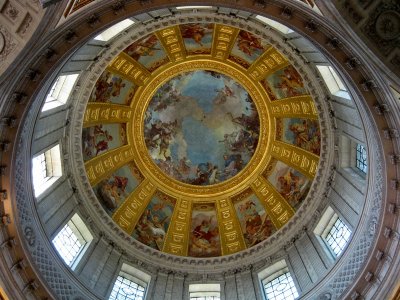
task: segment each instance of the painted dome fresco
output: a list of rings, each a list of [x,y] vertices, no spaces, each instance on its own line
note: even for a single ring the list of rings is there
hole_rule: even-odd
[[[98,79],[89,97],[84,118],[82,134],[82,153],[89,182],[101,206],[119,227],[133,239],[154,249],[179,256],[212,257],[232,254],[251,247],[266,240],[286,224],[304,202],[317,171],[321,148],[320,128],[316,106],[299,72],[286,57],[273,46],[254,34],[231,26],[209,23],[189,23],[162,29],[135,41],[114,58]]]

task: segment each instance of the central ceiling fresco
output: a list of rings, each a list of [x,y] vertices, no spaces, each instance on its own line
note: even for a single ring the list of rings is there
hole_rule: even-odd
[[[257,146],[259,131],[259,122],[257,109],[248,93],[239,83],[224,75],[213,71],[205,71],[201,70],[178,75],[159,88],[153,97],[146,112],[144,133],[146,144],[150,155],[159,168],[168,175],[179,181],[195,185],[209,185],[224,181],[238,174],[250,160]]]
[[[83,157],[89,181],[100,204],[117,225],[132,238],[154,249],[175,255],[198,257],[212,257],[232,254],[251,247],[267,239],[287,223],[299,208],[307,195],[318,167],[321,144],[319,121],[314,102],[298,71],[284,55],[261,38],[247,31],[221,24],[191,24],[173,26],[157,31],[134,42],[117,55],[98,79],[89,99],[84,118],[82,136]]]

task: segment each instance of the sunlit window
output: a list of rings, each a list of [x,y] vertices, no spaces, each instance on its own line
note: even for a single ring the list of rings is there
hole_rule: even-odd
[[[134,282],[121,275],[119,275],[115,283],[109,299],[112,300],[140,300],[144,299],[145,293],[145,287]]]
[[[328,252],[332,254],[334,257],[338,257],[343,251],[349,241],[351,235],[351,231],[345,223],[341,220],[336,212],[329,206],[324,213],[321,218],[314,230],[314,232],[320,240],[326,247]]]
[[[296,288],[295,284],[285,260],[281,260],[276,262],[260,272],[258,275],[263,287],[265,298],[271,300],[291,300],[296,299],[299,295]]]
[[[115,282],[109,298],[109,300],[140,300],[145,299],[146,291],[147,286],[150,280],[150,276],[147,274],[131,266],[124,263],[118,276]]]
[[[210,9],[213,7],[211,6],[180,6],[176,7],[176,9],[181,10],[199,9]]]
[[[130,19],[126,19],[116,24],[105,30],[94,38],[95,40],[104,41],[108,41],[135,23]]]
[[[52,242],[57,251],[66,264],[70,267],[74,267],[76,264],[78,259],[81,255],[83,251],[93,238],[86,226],[81,219],[76,213],[71,219],[60,231],[54,238]]]
[[[363,145],[359,144],[357,144],[356,149],[356,167],[361,171],[364,173],[367,173],[367,154],[366,149]]]
[[[32,158],[32,177],[35,195],[37,197],[41,194],[53,184],[57,179],[61,177],[62,173],[61,163],[60,148],[58,144],[52,148]]]
[[[327,66],[317,65],[317,67],[327,86],[331,94],[340,97],[348,99],[350,99],[350,96],[347,89],[337,73],[331,66]]]
[[[351,232],[349,228],[337,217],[336,221],[333,225],[325,238],[327,243],[330,247],[336,256],[338,256],[342,253],[348,242],[350,238]]]
[[[189,298],[192,300],[220,300],[220,297],[218,296],[194,296]]]
[[[257,19],[262,22],[270,26],[275,29],[284,34],[287,34],[293,32],[293,30],[292,30],[286,26],[278,22],[260,15],[257,15],[256,18]]]
[[[315,11],[322,15],[321,11],[320,11],[315,2],[315,0],[296,0],[303,3]]]
[[[200,300],[220,300],[220,284],[190,284],[189,287],[189,296],[191,300],[193,299]]]
[[[67,102],[68,98],[71,93],[76,81],[78,78],[79,74],[72,74],[68,75],[63,75],[59,76],[47,95],[46,100],[43,106],[42,111],[49,110],[58,106],[63,105]]]
[[[289,271],[284,273],[269,281],[263,281],[263,284],[265,292],[266,298],[270,300],[281,300],[279,299],[291,300],[296,299],[299,295],[295,286],[292,278]]]

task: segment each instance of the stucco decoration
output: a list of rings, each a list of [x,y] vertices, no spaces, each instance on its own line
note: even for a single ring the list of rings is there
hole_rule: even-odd
[[[397,38],[400,34],[400,15],[397,11],[391,10],[384,12],[378,16],[375,26],[377,34],[383,39],[386,40],[391,40]]]
[[[5,47],[5,39],[4,34],[0,32],[0,54],[2,53]]]
[[[396,1],[388,1],[380,4],[368,17],[368,19],[365,24],[363,30],[372,42],[376,45],[379,50],[383,55],[387,55],[391,51],[396,48],[400,47],[400,14],[398,13],[400,9],[400,4]]]
[[[4,62],[9,54],[14,50],[16,46],[16,42],[13,40],[12,36],[8,30],[4,27],[0,25],[0,63]]]

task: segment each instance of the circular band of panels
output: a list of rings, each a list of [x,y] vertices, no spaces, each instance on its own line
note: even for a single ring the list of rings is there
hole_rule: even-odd
[[[100,204],[117,225],[132,238],[154,249],[176,255],[199,257],[213,257],[235,253],[253,246],[268,238],[288,222],[307,196],[318,167],[321,143],[318,115],[314,102],[300,75],[287,58],[267,42],[252,33],[227,25],[194,23],[177,25],[157,31],[134,42],[113,59],[98,79],[88,102],[83,122],[82,140],[83,158],[88,179]]]

